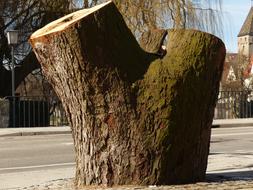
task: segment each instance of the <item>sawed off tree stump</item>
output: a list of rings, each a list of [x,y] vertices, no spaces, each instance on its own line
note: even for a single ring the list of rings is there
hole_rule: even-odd
[[[54,21],[36,32],[31,36],[30,41],[45,75],[54,88],[65,108],[72,131],[76,155],[76,186],[89,185],[155,184],[175,184],[199,181],[204,179],[207,165],[207,159],[209,151],[210,131],[223,65],[225,50],[224,45],[221,40],[212,35],[194,30],[177,30],[169,32],[169,41],[167,45],[167,53],[163,59],[140,48],[136,40],[126,25],[120,13],[112,2],[108,2],[93,8],[81,10]]]

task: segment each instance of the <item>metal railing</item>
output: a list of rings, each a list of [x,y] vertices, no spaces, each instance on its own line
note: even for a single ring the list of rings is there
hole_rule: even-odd
[[[67,119],[61,103],[59,102],[53,101],[49,101],[44,97],[40,97],[16,96],[16,97],[7,97],[5,98],[9,100],[9,125],[10,127],[38,127],[57,126],[68,125]],[[14,112],[13,114],[13,103],[15,102],[15,116],[13,119]],[[15,125],[16,126],[13,126],[13,123],[15,117]]]
[[[19,96],[15,96],[15,127],[36,127],[57,126],[68,125],[68,121],[63,108],[61,102],[57,101],[48,100],[44,97],[37,97]],[[217,102],[214,115],[214,119],[226,119],[245,118],[249,118],[253,117],[253,92],[249,91],[220,91]],[[9,108],[9,126],[12,127],[13,125],[13,97],[5,97],[10,101]]]
[[[219,94],[218,99],[215,110],[214,119],[228,119],[245,118],[249,118],[253,117],[253,93],[250,91],[220,91]]]

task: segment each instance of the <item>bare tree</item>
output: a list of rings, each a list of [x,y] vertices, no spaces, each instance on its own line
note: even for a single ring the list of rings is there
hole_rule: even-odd
[[[17,63],[20,67],[16,68],[16,88],[26,76],[34,70],[39,68],[37,61],[30,47],[27,43],[28,38],[32,32],[53,20],[77,9],[91,7],[105,1],[103,0],[26,0],[9,0],[7,1],[0,1],[0,63],[9,63],[10,59],[10,51],[5,34],[8,29],[17,29],[21,31],[21,39],[20,43],[16,49],[16,55]],[[158,28],[196,28],[214,32],[218,32],[220,24],[218,14],[218,13],[221,8],[221,1],[217,0],[213,1],[203,0],[198,4],[194,4],[192,0],[140,0],[136,1],[128,0],[114,0],[124,17],[128,25],[134,34],[139,38],[143,32],[146,32]],[[11,83],[5,82],[11,80],[11,72],[2,66],[0,66],[0,93],[0,97],[6,96],[11,94]]]
[[[10,53],[10,49],[7,43],[7,39],[5,34],[7,30],[11,29],[15,29],[20,31],[20,40],[19,44],[15,47],[15,57],[17,68],[15,68],[16,78],[15,83],[17,87],[23,81],[26,76],[34,70],[40,68],[36,58],[31,50],[31,48],[27,41],[32,32],[43,26],[51,21],[56,19],[70,12],[71,2],[67,0],[26,0],[28,1],[20,0],[10,0],[8,1],[0,1],[0,64],[0,97],[7,96],[11,94],[11,82],[5,82],[7,81],[11,81],[11,73],[9,68],[8,70],[8,64],[10,64],[11,57]]]
[[[196,3],[196,1],[190,0],[140,0],[136,1],[130,0],[113,0],[123,15],[128,25],[134,34],[138,36],[143,32],[157,28],[193,28],[214,33],[222,33],[221,24],[222,26],[221,20],[222,0],[216,0],[213,1],[209,0],[201,0]],[[100,1],[92,1],[91,5],[97,4]],[[85,1],[84,5],[90,5],[86,3],[89,1]]]

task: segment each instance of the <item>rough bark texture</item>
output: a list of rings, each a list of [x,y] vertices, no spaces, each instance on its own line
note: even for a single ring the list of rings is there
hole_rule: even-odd
[[[209,146],[211,125],[222,71],[225,52],[224,44],[217,38],[209,34],[191,30],[180,30],[170,31],[167,49],[168,53],[163,59],[142,50],[126,25],[122,17],[113,3],[109,2],[92,10],[87,15],[84,10],[62,18],[33,34],[30,40],[44,73],[61,100],[67,113],[72,130],[76,155],[76,186],[89,185],[154,184],[173,184],[193,182],[203,180],[205,176]]]
[[[162,54],[162,50],[161,48],[168,32],[166,31],[168,30],[160,29],[155,29],[148,31],[142,34],[140,41],[140,46],[146,51],[150,53],[153,53],[158,55]]]

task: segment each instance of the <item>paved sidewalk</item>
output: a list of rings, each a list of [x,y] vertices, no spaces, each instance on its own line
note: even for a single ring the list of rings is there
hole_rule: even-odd
[[[22,128],[0,128],[0,137],[12,136],[16,136],[35,135],[40,135],[59,134],[67,134],[71,133],[71,130],[69,126],[59,126],[55,127],[42,127]],[[213,122],[213,126],[218,127],[232,127],[249,126],[253,126],[253,118],[249,118],[245,119],[238,119],[214,120]]]
[[[45,169],[38,170],[22,171],[6,173],[1,173],[0,176],[0,190],[8,190],[25,189],[29,187],[39,186],[48,185],[56,182],[57,181],[61,181],[61,179],[70,179],[74,177],[75,173],[75,167],[73,166],[65,166],[67,167],[59,168],[53,168],[53,167]],[[46,190],[45,186],[41,189]],[[71,189],[67,189],[65,190],[69,190]]]
[[[135,190],[153,190],[182,189],[188,190],[197,189],[203,190],[208,189],[217,189],[221,190],[240,189],[244,189],[253,190],[253,164],[252,166],[253,153],[252,151],[246,152],[234,152],[235,154],[222,153],[216,154],[211,154],[209,157],[209,162],[207,174],[208,182],[179,186],[164,186],[156,187],[152,186],[148,187],[128,187],[106,188],[94,188],[92,189],[115,190],[123,189],[128,190],[132,189]],[[68,126],[63,126],[61,127],[54,127],[32,128],[0,128],[0,137],[9,136],[36,135],[55,134],[64,134],[72,132]],[[49,178],[47,183],[41,183],[38,179],[37,184],[26,188],[22,187],[13,188],[13,190],[74,190],[72,177],[74,172],[71,169],[71,172],[66,172],[66,174],[72,174],[68,176],[64,176],[65,179],[61,178],[55,181],[50,181]],[[215,120],[212,124],[219,124],[223,127],[235,127],[233,130],[237,130],[236,127],[238,126],[253,126],[253,119],[234,119],[230,120]],[[13,179],[11,175],[15,175],[10,173],[10,179]],[[33,177],[39,179],[34,174]],[[31,179],[30,175],[28,179]],[[241,162],[243,162],[243,166]],[[1,181],[0,184],[1,187]]]
[[[0,137],[13,136],[18,136],[35,135],[41,135],[58,134],[67,134],[71,133],[71,130],[69,126],[59,126],[55,127],[42,127],[24,128],[0,128]]]
[[[94,186],[90,187],[89,186],[79,189],[82,190],[240,190],[252,190],[253,188],[253,182],[252,180],[250,181],[225,181],[203,182],[194,184],[182,185],[159,186],[119,186],[110,188]],[[40,185],[23,188],[19,188],[15,190],[75,190],[73,179],[60,179],[62,180],[53,181],[46,183]]]
[[[221,119],[213,120],[212,126],[213,125],[215,127],[240,127],[253,126],[253,118],[246,118],[244,119]]]

